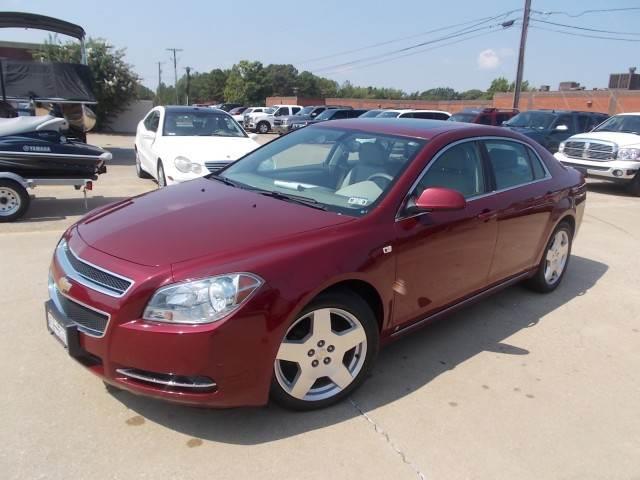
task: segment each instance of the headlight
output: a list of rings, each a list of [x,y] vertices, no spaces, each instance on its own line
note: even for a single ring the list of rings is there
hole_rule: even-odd
[[[565,148],[565,142],[561,142],[559,145],[558,151],[561,153],[563,153]]]
[[[143,316],[144,320],[184,324],[203,324],[217,321],[229,315],[238,308],[264,283],[262,279],[252,274],[246,273],[235,273],[226,275],[215,276],[199,280],[170,285],[157,290],[144,310]]]
[[[202,172],[202,167],[200,164],[192,162],[187,158],[183,156],[179,156],[175,158],[174,163],[175,166],[180,172],[185,173],[194,172],[192,173],[198,174]]]
[[[618,150],[617,158],[620,160],[636,160],[640,159],[640,148],[622,148]]]

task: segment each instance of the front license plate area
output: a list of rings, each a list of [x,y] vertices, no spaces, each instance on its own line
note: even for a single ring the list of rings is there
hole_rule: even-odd
[[[74,323],[59,312],[51,300],[45,302],[45,315],[47,330],[67,349],[69,354],[73,357],[81,357],[86,354],[82,348],[80,342],[80,335],[77,327]]]
[[[67,333],[66,329],[62,323],[57,320],[53,314],[49,311],[46,312],[47,321],[47,325],[51,333],[62,343],[65,348],[68,348],[68,340]]]

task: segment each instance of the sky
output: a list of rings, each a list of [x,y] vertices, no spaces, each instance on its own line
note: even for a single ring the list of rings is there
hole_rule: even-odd
[[[511,19],[522,21],[522,11],[513,12],[473,28],[493,27],[470,34],[478,36],[464,41],[464,36],[383,57],[379,55],[443,37],[463,28],[469,28],[484,19],[522,8],[525,0],[450,0],[446,2],[427,0],[367,0],[265,1],[249,0],[219,1],[75,0],[0,0],[0,11],[25,11],[52,16],[82,25],[90,36],[104,38],[117,48],[125,48],[127,60],[149,88],[155,89],[158,83],[157,62],[162,60],[163,82],[173,84],[173,66],[168,47],[184,49],[178,55],[178,76],[189,66],[196,71],[226,68],[243,59],[272,63],[293,63],[300,71],[308,70],[341,82],[348,80],[355,85],[399,88],[409,92],[445,86],[461,91],[475,88],[485,90],[493,78],[504,76],[511,80],[515,78],[521,25],[505,29],[498,24]],[[527,41],[524,77],[534,86],[549,85],[556,90],[560,81],[577,81],[589,88],[607,86],[609,74],[626,72],[630,66],[640,66],[640,42],[626,42],[565,35],[540,29],[558,27],[533,21]],[[564,14],[532,15],[535,19],[616,32],[638,32],[623,37],[640,41],[640,10],[634,11],[586,14],[573,18]],[[638,0],[532,0],[532,9],[540,12],[561,11],[574,14],[591,9],[640,7]],[[38,42],[47,38],[47,33],[36,30],[0,29],[0,40]],[[430,31],[463,23],[456,28],[425,34]],[[608,33],[582,32],[598,36],[615,36]]]

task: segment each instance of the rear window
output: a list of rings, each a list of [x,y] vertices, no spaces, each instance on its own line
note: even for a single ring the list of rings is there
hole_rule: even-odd
[[[485,145],[488,153],[489,159],[494,175],[497,190],[502,190],[521,185],[526,184],[545,177],[545,172],[538,158],[524,145],[516,142],[499,140],[486,140]]]

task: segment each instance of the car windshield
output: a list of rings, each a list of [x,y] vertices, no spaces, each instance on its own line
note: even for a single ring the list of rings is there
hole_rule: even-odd
[[[448,120],[451,121],[463,122],[472,123],[478,115],[477,113],[456,113],[451,116]]]
[[[163,132],[164,130],[164,136],[210,136],[237,137],[246,137],[245,133],[239,125],[228,115],[220,112],[212,111],[196,111],[188,112],[172,111],[168,110],[165,115]]]
[[[231,181],[241,188],[245,188],[286,201],[293,201],[312,207],[354,216],[363,216],[376,206],[425,144],[425,140],[334,128],[311,127],[297,130],[250,153],[224,170],[220,175],[227,182]]]
[[[274,114],[276,110],[275,108],[271,107],[263,110],[264,113],[270,114]]]
[[[397,118],[400,114],[400,112],[396,111],[384,111],[376,116],[379,118]]]
[[[376,117],[380,115],[380,113],[384,112],[384,110],[370,110],[360,115],[359,118],[371,118]]]
[[[549,129],[556,116],[553,112],[526,111],[518,114],[504,124],[507,126],[512,127],[521,127],[542,130]]]
[[[333,109],[328,109],[316,116],[316,120],[328,120],[334,115],[337,110]]]
[[[313,106],[309,107],[305,107],[295,114],[295,116],[303,116],[308,115],[313,111],[315,107],[311,107]]]
[[[610,118],[592,130],[595,132],[611,132],[632,133],[638,135],[640,134],[640,115],[618,115]]]

